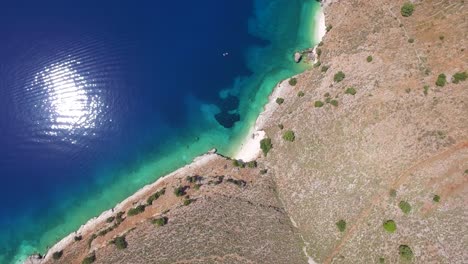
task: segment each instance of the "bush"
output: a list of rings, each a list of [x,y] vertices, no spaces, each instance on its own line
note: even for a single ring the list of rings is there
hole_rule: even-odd
[[[354,96],[357,92],[355,88],[354,87],[350,87],[345,90],[345,94],[349,94]]]
[[[323,51],[319,48],[317,48],[316,51],[317,56],[321,56],[322,52]]]
[[[118,236],[113,240],[110,242],[115,245],[119,250],[127,248],[128,244],[126,241],[125,236]]]
[[[254,159],[254,161],[251,161],[247,163],[247,166],[250,168],[256,168],[257,167],[257,163]]]
[[[336,107],[338,106],[338,101],[336,100],[332,100],[331,99],[330,104]]]
[[[284,128],[283,124],[278,124],[278,128],[282,130]]]
[[[187,206],[191,204],[193,200],[188,198],[186,199],[185,199],[183,203],[185,207],[186,206]]]
[[[442,35],[438,37],[440,38],[439,39],[442,41],[443,41],[445,37]]]
[[[400,201],[399,206],[399,207],[402,211],[403,213],[408,214],[411,210],[411,206],[408,202],[404,201]]]
[[[443,74],[439,74],[435,84],[440,87],[441,87],[445,86],[446,82],[447,84],[446,75],[442,73]]]
[[[74,239],[74,241],[81,241],[82,240],[82,236],[80,234],[79,236],[75,236]]]
[[[439,201],[440,203],[440,196],[438,195],[434,195],[433,197],[433,201],[438,203]]]
[[[289,79],[289,83],[291,86],[295,86],[297,83],[297,79],[295,78],[291,78]]]
[[[366,60],[368,61],[366,62],[372,62],[373,58],[372,56],[368,56]]]
[[[276,101],[277,104],[280,105],[284,102],[284,99],[282,98],[277,98]]]
[[[401,15],[404,17],[408,17],[412,15],[414,11],[414,5],[411,3],[408,2],[404,4],[401,8]]]
[[[321,66],[321,62],[319,61],[312,66],[315,68],[317,68]]]
[[[92,254],[88,256],[83,259],[82,264],[90,264],[94,262],[95,262],[96,258],[94,251]]]
[[[196,184],[194,187],[195,190],[199,190],[201,186],[201,184]]]
[[[113,216],[111,216],[107,218],[106,221],[108,223],[110,223],[114,221],[115,217]]]
[[[324,97],[330,97],[330,93],[328,92],[327,91],[324,95]]]
[[[336,225],[340,232],[344,232],[346,228],[346,222],[343,220],[339,220],[341,221],[336,222]]]
[[[327,25],[326,28],[326,32],[328,32],[332,29],[332,25]]]
[[[60,259],[62,257],[63,253],[63,251],[56,251],[58,252],[54,252],[52,256],[53,259],[56,260]]]
[[[336,82],[340,82],[345,78],[345,74],[341,71],[340,71],[334,75],[334,81]]]
[[[160,217],[162,218],[157,218],[152,220],[152,224],[154,224],[158,226],[163,226],[167,224],[168,222],[168,218],[166,217]]]
[[[262,175],[267,173],[269,171],[266,169],[262,169],[261,171],[260,169],[260,174],[262,174]]]
[[[385,258],[381,257],[379,259],[379,263],[385,263]]]
[[[390,233],[394,233],[396,229],[396,223],[392,220],[388,220],[383,223],[383,225],[384,229],[388,232]]]
[[[391,189],[389,193],[391,197],[396,197],[397,192],[396,191],[395,189]]]
[[[295,139],[295,135],[293,131],[290,130],[286,131],[283,135],[283,139],[287,141],[293,142]]]
[[[244,168],[245,166],[243,162],[239,160],[234,159],[233,162],[232,161],[234,167],[239,167]]]
[[[468,76],[467,72],[457,72],[459,73],[455,73],[452,78],[452,83],[458,84],[461,81],[465,81],[468,77]]]
[[[271,140],[270,138],[265,138],[260,141],[260,146],[263,152],[265,157],[266,157],[268,152],[272,149],[272,145]]]
[[[329,68],[329,66],[322,66],[321,71],[322,72],[327,72],[327,71]]]
[[[186,188],[182,186],[180,186],[174,189],[174,193],[177,197],[184,196],[186,194],[185,190]]]
[[[408,39],[409,44],[410,43],[414,43],[414,39],[413,38],[409,38],[411,39]]]
[[[314,106],[317,107],[321,107],[325,104],[321,101],[315,101]]]
[[[427,85],[426,84],[423,88],[424,90],[423,91],[424,95],[427,95],[430,87]]]
[[[141,213],[145,211],[145,205],[137,205],[139,206],[129,209],[129,211],[127,213],[128,216],[133,216]]]
[[[400,245],[399,248],[399,253],[400,257],[404,259],[405,260],[410,261],[412,259],[413,255],[413,253],[410,247],[406,245]]]
[[[300,91],[301,92],[298,92],[297,96],[299,97],[303,97],[305,95],[304,92]]]

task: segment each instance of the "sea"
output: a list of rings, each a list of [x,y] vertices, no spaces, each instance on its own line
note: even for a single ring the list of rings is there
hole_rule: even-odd
[[[276,84],[282,80],[306,70],[311,66],[293,61],[293,52],[315,46],[314,18],[320,11],[320,4],[314,0],[209,0],[187,1],[144,0],[138,1],[103,0],[59,1],[19,1],[0,1],[0,263],[21,263],[32,253],[45,253],[48,248],[101,212],[111,208],[145,185],[174,170],[191,162],[195,157],[215,148],[223,155],[233,155],[252,127]]]

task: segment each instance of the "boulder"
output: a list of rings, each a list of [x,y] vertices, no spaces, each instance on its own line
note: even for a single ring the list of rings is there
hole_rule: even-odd
[[[302,54],[298,52],[297,51],[294,55],[294,59],[296,63],[299,63],[300,62],[302,58]]]

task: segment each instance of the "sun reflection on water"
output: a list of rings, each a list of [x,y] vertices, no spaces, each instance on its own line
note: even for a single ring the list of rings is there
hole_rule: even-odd
[[[85,77],[86,72],[81,74],[78,70],[81,61],[71,58],[65,61],[51,64],[35,74],[32,82],[27,91],[34,92],[34,89],[41,89],[41,93],[45,95],[39,103],[34,105],[35,109],[46,113],[45,123],[48,127],[44,133],[50,136],[58,137],[63,141],[67,141],[76,145],[77,141],[76,136],[95,136],[95,128],[99,125],[98,116],[104,106],[100,93],[97,90],[96,84],[88,81]],[[39,126],[44,126],[44,120],[36,121]]]

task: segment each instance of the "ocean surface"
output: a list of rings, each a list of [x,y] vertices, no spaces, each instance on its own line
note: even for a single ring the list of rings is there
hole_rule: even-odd
[[[233,154],[267,101],[269,94],[279,81],[305,70],[309,66],[292,62],[294,51],[315,45],[313,23],[320,6],[314,0],[156,1],[43,1],[0,1],[0,263],[17,263],[33,252],[45,253],[46,249],[93,217],[112,207],[140,188],[213,148],[226,155]]]

